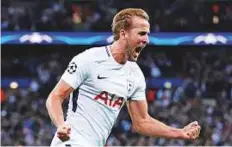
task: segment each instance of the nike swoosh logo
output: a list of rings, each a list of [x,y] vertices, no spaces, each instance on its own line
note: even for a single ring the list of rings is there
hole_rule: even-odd
[[[106,79],[108,77],[102,77],[99,75],[98,74],[97,79]]]

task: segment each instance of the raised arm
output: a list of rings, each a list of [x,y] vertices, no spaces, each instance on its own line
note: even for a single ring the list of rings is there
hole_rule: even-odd
[[[66,125],[64,121],[64,117],[62,108],[62,104],[64,100],[88,78],[89,73],[89,69],[91,60],[88,60],[92,58],[85,58],[89,56],[88,52],[83,52],[73,57],[73,58],[69,63],[68,67],[67,68],[61,77],[61,79],[49,95],[47,100],[46,102],[46,106],[50,117],[54,124],[56,125],[57,129],[57,136],[63,141],[68,140],[71,129],[68,125]]]
[[[131,100],[127,102],[128,111],[132,120],[134,130],[137,132],[144,135],[154,137],[174,138],[189,139],[196,139],[199,135],[200,131],[200,127],[196,121],[189,124],[182,129],[175,128],[168,126],[165,124],[151,117],[148,113],[148,108],[146,100]]]
[[[46,101],[46,107],[48,111],[50,117],[52,121],[56,126],[57,127],[64,124],[64,117],[62,108],[62,104],[65,99],[68,98],[68,97],[74,90],[71,86],[64,81],[62,80],[60,80],[53,90],[51,92],[48,97]]]
[[[62,104],[63,102],[74,90],[72,87],[63,80],[60,80],[53,90],[51,92],[48,97],[46,101],[46,107],[48,111],[50,117],[52,121],[56,126],[57,128],[57,137],[58,137],[63,141],[67,140],[69,139],[69,135],[71,130],[69,126],[66,125],[64,121],[64,117],[62,108]]]

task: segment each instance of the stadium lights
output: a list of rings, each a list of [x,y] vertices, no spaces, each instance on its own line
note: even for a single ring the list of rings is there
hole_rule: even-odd
[[[20,86],[19,85],[17,82],[13,81],[12,81],[9,86],[10,86],[11,89],[16,89]]]
[[[218,24],[219,22],[220,21],[218,16],[213,16],[212,20],[214,24]]]
[[[170,89],[172,86],[171,82],[165,82],[164,85],[165,88]]]

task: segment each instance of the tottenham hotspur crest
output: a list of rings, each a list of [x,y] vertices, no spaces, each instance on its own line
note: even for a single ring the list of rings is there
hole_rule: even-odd
[[[68,66],[67,70],[68,72],[68,73],[72,74],[76,72],[77,68],[77,66],[75,62],[71,62]]]
[[[134,87],[134,82],[131,80],[127,80],[127,87],[128,93],[131,93]]]

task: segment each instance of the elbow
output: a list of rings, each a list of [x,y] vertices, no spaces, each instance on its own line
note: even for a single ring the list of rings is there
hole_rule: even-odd
[[[134,122],[132,127],[134,131],[140,134],[144,135],[148,135],[151,129],[149,124],[151,123],[151,118],[148,114],[147,117],[144,118],[136,121],[137,122]]]
[[[54,105],[60,104],[61,105],[64,99],[63,100],[63,96],[61,96],[61,95],[54,92],[51,92],[48,97],[46,101],[46,107],[48,111],[50,107],[51,109],[52,105]]]
[[[53,101],[53,99],[52,101],[53,97],[54,97],[52,92],[51,92],[48,97],[45,103],[46,107],[46,108],[48,111],[51,106]]]
[[[133,125],[132,127],[135,132],[140,133],[141,127],[140,129],[139,125],[135,124],[137,125]]]
[[[145,128],[143,127],[147,126],[142,124],[144,123],[136,123],[135,125],[134,123],[132,127],[134,131],[140,134],[144,134],[144,132]]]
[[[48,97],[45,103],[46,107],[47,111],[48,110],[51,104],[50,103],[50,98]]]

